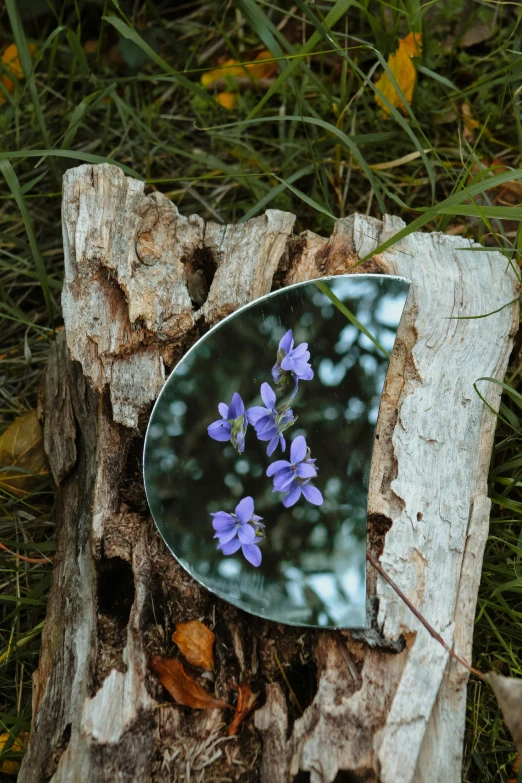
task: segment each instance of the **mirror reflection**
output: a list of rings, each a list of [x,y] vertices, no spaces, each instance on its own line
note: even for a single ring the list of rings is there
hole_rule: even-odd
[[[410,285],[407,280],[377,275],[348,275],[296,285],[268,295],[230,316],[210,331],[181,359],[166,383],[152,413],[145,444],[145,484],[151,512],[167,545],[186,570],[208,589],[242,609],[277,622],[333,628],[352,628],[365,626],[367,494],[375,427],[387,366]]]

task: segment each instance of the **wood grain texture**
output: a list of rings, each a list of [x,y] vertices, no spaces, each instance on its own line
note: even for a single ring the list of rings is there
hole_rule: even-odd
[[[272,288],[324,275],[367,271],[408,276],[413,282],[391,359],[377,425],[369,492],[369,547],[416,607],[463,658],[470,659],[474,612],[490,510],[486,481],[496,419],[472,386],[481,376],[503,379],[517,323],[517,279],[500,254],[473,247],[460,237],[415,233],[375,256],[377,245],[400,230],[402,222],[386,216],[383,222],[358,215],[338,221],[329,239],[312,234],[292,235],[294,216],[274,210],[238,226],[205,225],[199,217],[184,218],[161,194],[143,195],[143,185],[104,164],[69,170],[64,181],[64,237],[66,276],[63,297],[66,337],[57,342],[42,389],[45,443],[57,487],[58,547],[39,670],[35,680],[35,723],[19,781],[207,781],[220,779],[285,783],[307,772],[311,783],[331,783],[344,770],[356,780],[404,783],[460,780],[467,673],[435,642],[381,577],[368,573],[370,627],[364,632],[321,632],[283,627],[248,616],[199,588],[166,551],[149,518],[143,494],[140,463],[143,430],[152,404],[170,367],[209,325]],[[196,712],[170,703],[147,666],[154,654],[167,654],[175,623],[200,618],[217,633],[215,695],[231,700],[229,677],[246,678],[265,700],[236,738],[225,738],[220,711]],[[479,389],[493,410],[498,409],[500,386],[482,381]],[[303,714],[294,706],[285,678],[300,695]],[[487,318],[462,320],[502,308]]]

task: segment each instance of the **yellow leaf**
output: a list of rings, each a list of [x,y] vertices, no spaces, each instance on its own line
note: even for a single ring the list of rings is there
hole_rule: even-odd
[[[38,477],[48,474],[43,443],[43,434],[38,420],[37,411],[33,410],[17,418],[4,432],[0,437],[0,488],[16,496],[25,496],[38,482]]]
[[[228,92],[221,92],[216,95],[216,100],[220,105],[229,110],[233,109],[237,99],[237,94]]]
[[[24,76],[20,61],[17,46],[14,44],[10,44],[4,51],[1,58],[1,61],[16,79],[20,80],[24,78]],[[2,75],[2,81],[7,90],[11,93],[14,91],[14,82],[6,75]],[[33,60],[37,52],[37,47],[33,44],[29,44],[28,46],[30,54]]]
[[[233,59],[229,59],[220,67],[207,72],[201,76],[201,84],[206,87],[229,77],[259,80],[270,77],[275,72],[277,65],[273,60],[272,54],[267,51],[262,51],[257,56],[254,62],[242,64]],[[265,62],[270,59],[272,62]]]
[[[420,55],[422,51],[422,37],[420,33],[411,33],[399,42],[399,46],[395,53],[389,56],[387,62],[395,80],[408,103],[411,104],[416,80],[416,68],[411,59]],[[385,71],[375,85],[385,98],[395,107],[400,107],[405,113],[405,108],[399,95],[388,75]],[[384,116],[391,113],[380,95],[376,95],[376,101],[382,107]]]
[[[172,634],[172,639],[177,645],[189,664],[210,671],[214,669],[213,647],[215,639],[215,634],[202,623],[197,620],[176,624],[176,631]]]
[[[18,773],[20,766],[20,762],[8,759],[9,760],[0,761],[0,773],[3,773],[7,775],[15,775]],[[17,752],[21,753],[24,749],[24,745],[22,741],[25,738],[26,732],[21,732],[18,738],[13,743],[9,752],[13,753]],[[0,734],[0,752],[2,752],[10,737],[8,732]]]

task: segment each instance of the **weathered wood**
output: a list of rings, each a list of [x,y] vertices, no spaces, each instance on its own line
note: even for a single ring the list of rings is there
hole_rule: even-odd
[[[66,272],[63,300],[67,344],[60,338],[49,363],[42,397],[46,448],[57,487],[58,547],[39,670],[35,682],[35,717],[31,740],[19,781],[255,781],[287,783],[304,770],[312,783],[331,783],[342,769],[354,774],[350,779],[391,783],[459,781],[467,675],[431,637],[381,578],[369,573],[373,625],[367,632],[315,632],[283,627],[247,616],[201,589],[167,553],[146,512],[139,462],[144,424],[167,370],[208,325],[275,286],[346,271],[404,225],[389,216],[382,222],[358,215],[339,221],[328,241],[309,232],[292,237],[293,216],[273,210],[241,225],[222,227],[183,217],[161,194],[143,195],[143,185],[125,177],[116,167],[86,165],[67,172],[64,183],[64,239]],[[369,496],[369,546],[410,599],[461,657],[470,659],[474,611],[489,517],[486,481],[496,419],[472,388],[478,377],[503,378],[517,322],[517,279],[499,253],[471,247],[463,238],[415,233],[353,270],[408,276],[413,284],[391,359],[378,422]],[[153,654],[166,652],[175,623],[200,617],[214,624],[217,637],[216,694],[230,699],[229,677],[247,678],[265,701],[234,739],[224,737],[220,711],[197,712],[169,703],[147,665]],[[494,410],[498,409],[500,386],[481,381],[480,390]],[[278,664],[303,701],[304,715],[297,712]],[[487,318],[458,320],[506,306]]]

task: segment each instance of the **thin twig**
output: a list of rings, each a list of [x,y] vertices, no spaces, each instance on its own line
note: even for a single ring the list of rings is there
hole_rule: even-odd
[[[0,548],[18,559],[28,563],[39,564],[52,564],[52,559],[47,557],[41,558],[33,558],[27,557],[11,550],[6,546],[0,542]]]
[[[274,652],[274,658],[283,678],[292,698],[297,706],[302,716],[304,712],[300,704],[294,691],[291,686],[278,657],[276,652]]]
[[[439,642],[451,657],[462,665],[470,672],[482,680],[485,680],[485,676],[479,671],[458,656],[448,645],[441,636],[428,622],[412,604],[406,596],[382,567],[378,561],[367,551],[366,555],[368,560],[379,573],[390,585],[435,640]]]

